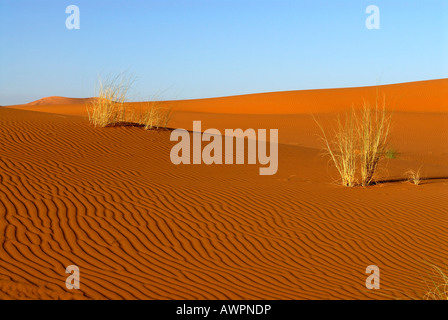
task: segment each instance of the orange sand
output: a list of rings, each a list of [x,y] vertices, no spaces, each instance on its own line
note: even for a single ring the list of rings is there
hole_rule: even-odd
[[[259,165],[173,165],[168,156],[174,143],[169,141],[170,131],[155,132],[133,127],[93,128],[85,118],[85,100],[51,97],[29,104],[0,109],[0,299],[372,299],[420,297],[424,294],[431,270],[422,260],[440,265],[447,264],[448,238],[448,101],[446,97],[448,79],[384,86],[379,87],[396,109],[393,120],[392,145],[398,152],[397,158],[383,163],[377,179],[389,182],[366,188],[345,188],[332,183],[336,173],[321,153],[316,135],[319,131],[308,113],[316,113],[326,125],[332,121],[335,112],[374,97],[375,87],[281,92],[198,100],[170,101],[174,111],[171,126],[191,129],[193,120],[202,120],[202,128],[279,128],[279,171],[273,176],[258,176]],[[371,291],[365,288],[365,268],[373,263],[381,268],[381,290]],[[81,273],[81,290],[65,289],[65,267],[72,264],[79,266]],[[402,180],[404,172],[421,167],[425,179],[419,187]]]

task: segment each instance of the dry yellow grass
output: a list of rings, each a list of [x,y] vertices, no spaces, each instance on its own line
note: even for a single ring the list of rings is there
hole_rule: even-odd
[[[433,275],[429,278],[431,279],[430,283],[426,282],[428,290],[426,294],[423,297],[423,299],[428,300],[448,300],[448,267],[445,271],[441,268],[433,264],[426,263],[431,266],[433,270]]]
[[[391,119],[391,115],[386,109],[385,101],[380,108],[377,98],[376,106],[372,107],[365,103],[359,111],[353,108],[345,113],[344,120],[338,115],[336,127],[330,135],[326,133],[319,121],[314,118],[322,133],[323,148],[338,171],[342,185],[350,187],[358,185],[367,186],[372,184],[374,175],[380,161],[385,155],[388,141]]]
[[[140,108],[138,112],[134,109],[129,109],[126,103],[127,95],[134,80],[122,73],[114,77],[110,77],[104,81],[98,80],[98,91],[94,100],[86,105],[87,112],[90,123],[97,127],[113,126],[125,123],[128,124],[142,125],[146,130],[153,129],[166,128],[171,116],[171,109],[166,107],[161,106],[159,101],[148,102],[144,104],[144,108]]]
[[[139,123],[143,125],[146,130],[164,128],[166,128],[171,117],[171,108],[167,108],[160,106],[157,101],[153,101],[146,104],[146,109],[140,113],[140,118]]]
[[[380,292],[376,293],[386,298],[396,300],[402,300],[403,296],[408,299],[413,300],[448,300],[448,266],[445,265],[445,271],[440,267],[432,263],[426,261],[422,261],[431,268],[431,274],[429,275],[429,279],[423,279],[426,285],[426,292],[421,296],[417,296],[409,295],[401,291],[390,289],[386,291],[398,293],[399,297],[393,295],[389,293]]]
[[[419,185],[421,181],[421,177],[420,174],[421,166],[417,171],[411,170],[407,171],[405,174],[409,182],[413,183],[415,185]]]
[[[125,102],[129,89],[132,83],[132,79],[122,74],[116,76],[107,78],[105,81],[98,79],[98,87],[96,95],[96,99],[86,105],[87,112],[89,120],[94,126],[104,127],[118,124],[116,123],[127,121],[126,107]]]
[[[385,156],[387,147],[391,120],[391,114],[386,109],[385,101],[383,101],[383,105],[379,107],[378,100],[373,108],[364,103],[360,116],[355,118],[358,120],[357,126],[360,152],[360,164],[361,186],[367,186],[372,183],[372,180],[380,159]]]
[[[345,120],[343,123],[339,116],[337,122],[337,126],[333,133],[334,139],[330,140],[327,135],[321,124],[314,118],[322,133],[321,139],[324,145],[324,149],[337,169],[340,176],[342,185],[350,187],[354,186],[356,183],[356,148],[357,147],[354,109],[352,109],[351,113],[347,112],[345,115]]]

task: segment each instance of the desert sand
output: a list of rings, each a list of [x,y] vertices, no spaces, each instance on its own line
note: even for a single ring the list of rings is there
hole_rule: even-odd
[[[48,97],[26,105],[0,107],[0,299],[392,299],[421,298],[427,290],[426,283],[432,273],[425,261],[441,266],[448,264],[448,79],[435,80],[379,86],[379,94],[384,94],[393,112],[391,143],[397,157],[383,161],[377,175],[378,184],[368,187],[346,188],[335,183],[336,171],[322,154],[317,127],[310,114],[318,116],[326,127],[332,123],[337,113],[365,101],[373,102],[377,88],[369,87],[264,93],[217,98],[163,102],[174,109],[169,127],[191,129],[193,120],[202,120],[202,128],[275,128],[279,130],[279,168],[276,175],[260,177],[257,165],[175,165],[170,162],[170,131],[148,131],[135,127],[93,128],[86,119],[85,99]],[[81,273],[81,290],[68,290],[65,286],[67,265],[78,265]],[[367,290],[365,268],[373,264],[381,269],[381,290]],[[405,180],[404,172],[421,168],[423,180],[418,187]]]

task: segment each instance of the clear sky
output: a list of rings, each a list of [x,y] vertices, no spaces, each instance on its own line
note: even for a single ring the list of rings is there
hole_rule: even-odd
[[[58,0],[50,1],[0,0],[0,105],[24,103],[47,96],[87,97],[94,95],[94,87],[98,74],[106,75],[125,71],[137,77],[132,94],[134,100],[149,99],[153,94],[162,93],[164,99],[188,99],[273,91],[360,86],[442,78],[448,78],[448,0],[368,0],[337,1],[261,0],[162,0],[157,1],[121,0]],[[80,9],[80,30],[67,30],[65,7],[74,4]],[[369,15],[365,13],[367,5],[377,5],[380,11],[380,30],[366,29],[365,21]]]

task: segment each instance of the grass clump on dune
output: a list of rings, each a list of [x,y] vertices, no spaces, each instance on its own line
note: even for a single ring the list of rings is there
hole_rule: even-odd
[[[171,117],[171,108],[165,108],[159,105],[159,103],[155,101],[151,102],[147,102],[146,109],[140,113],[140,119],[139,123],[143,125],[146,130],[164,128],[166,128]]]
[[[431,278],[431,284],[426,283],[428,288],[426,293],[423,297],[423,299],[428,300],[448,300],[448,267],[445,272],[442,268],[435,265],[427,263],[433,268],[433,275],[429,278]]]
[[[411,170],[407,171],[405,174],[407,178],[407,180],[415,185],[419,185],[421,181],[421,177],[420,174],[421,166],[417,171]]]
[[[171,117],[171,108],[162,107],[161,103],[158,101],[143,103],[143,108],[141,106],[137,112],[135,108],[130,108],[126,102],[128,93],[134,79],[122,73],[114,77],[107,78],[106,81],[98,80],[98,90],[94,99],[86,105],[89,122],[96,127],[103,127],[123,125],[130,125],[141,126],[148,130],[153,129],[166,128]]]
[[[338,171],[342,185],[349,187],[360,185],[367,186],[372,184],[375,172],[381,159],[385,157],[388,143],[391,115],[386,109],[385,102],[380,107],[377,100],[375,106],[371,106],[365,103],[361,109],[357,110],[353,108],[345,113],[344,118],[338,117],[336,126],[332,133],[328,134],[319,122],[314,118],[322,133],[323,148]]]
[[[126,107],[125,103],[128,92],[133,80],[123,74],[120,74],[114,77],[109,78],[104,81],[100,79],[98,81],[98,91],[95,98],[86,105],[87,112],[89,120],[94,126],[104,127],[114,125],[120,122],[126,121]]]

